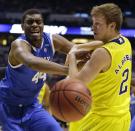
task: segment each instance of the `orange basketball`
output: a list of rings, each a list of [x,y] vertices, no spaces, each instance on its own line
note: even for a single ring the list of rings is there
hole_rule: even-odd
[[[86,115],[90,108],[91,104],[91,96],[89,91],[87,88],[81,81],[73,79],[63,79],[65,80],[58,81],[53,87],[51,91],[49,99],[50,103],[50,107],[53,115],[60,120],[67,122],[70,122],[79,120]]]

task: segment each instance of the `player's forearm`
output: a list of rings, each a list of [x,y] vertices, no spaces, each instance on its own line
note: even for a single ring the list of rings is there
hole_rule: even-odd
[[[73,43],[69,41],[65,38],[59,35],[55,34],[54,36],[53,34],[53,40],[54,46],[56,50],[65,54],[67,54],[73,46],[74,44]]]
[[[77,63],[77,61],[74,53],[70,53],[72,54],[69,54],[69,76],[73,78],[75,77],[78,72]]]
[[[32,69],[36,70],[40,72],[44,72],[50,74],[67,75],[68,73],[68,67],[66,66],[61,65],[54,62],[53,62],[46,60],[39,58],[41,59],[37,58],[39,59],[30,60],[26,65]]]
[[[101,41],[93,41],[88,43],[77,45],[78,46],[77,49],[89,49],[87,50],[91,49],[89,50],[94,50],[94,49],[99,47],[103,45],[104,43]]]

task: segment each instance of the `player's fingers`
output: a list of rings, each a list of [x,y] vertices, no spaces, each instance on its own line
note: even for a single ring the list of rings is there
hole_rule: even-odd
[[[80,50],[76,52],[75,53],[77,59],[81,59],[85,57],[88,53],[89,52],[85,50],[84,52],[84,50]]]
[[[68,66],[69,64],[69,56],[68,54],[65,61],[65,65]]]

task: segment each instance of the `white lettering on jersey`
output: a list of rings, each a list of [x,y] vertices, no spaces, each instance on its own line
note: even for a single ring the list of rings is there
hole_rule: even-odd
[[[34,81],[36,85],[37,84],[40,78],[41,79],[44,81],[46,80],[46,73],[41,72],[37,72],[32,79],[33,83]]]
[[[44,57],[44,59],[49,60],[50,60],[51,57],[50,56],[48,57]]]

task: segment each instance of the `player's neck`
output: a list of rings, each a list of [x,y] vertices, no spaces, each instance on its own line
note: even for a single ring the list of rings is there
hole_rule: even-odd
[[[112,36],[110,36],[112,37],[108,40],[111,41],[120,37],[121,35],[122,34],[119,33],[115,34]]]
[[[36,47],[37,48],[41,48],[43,41],[43,39],[39,40],[36,40],[31,42],[32,46]]]

